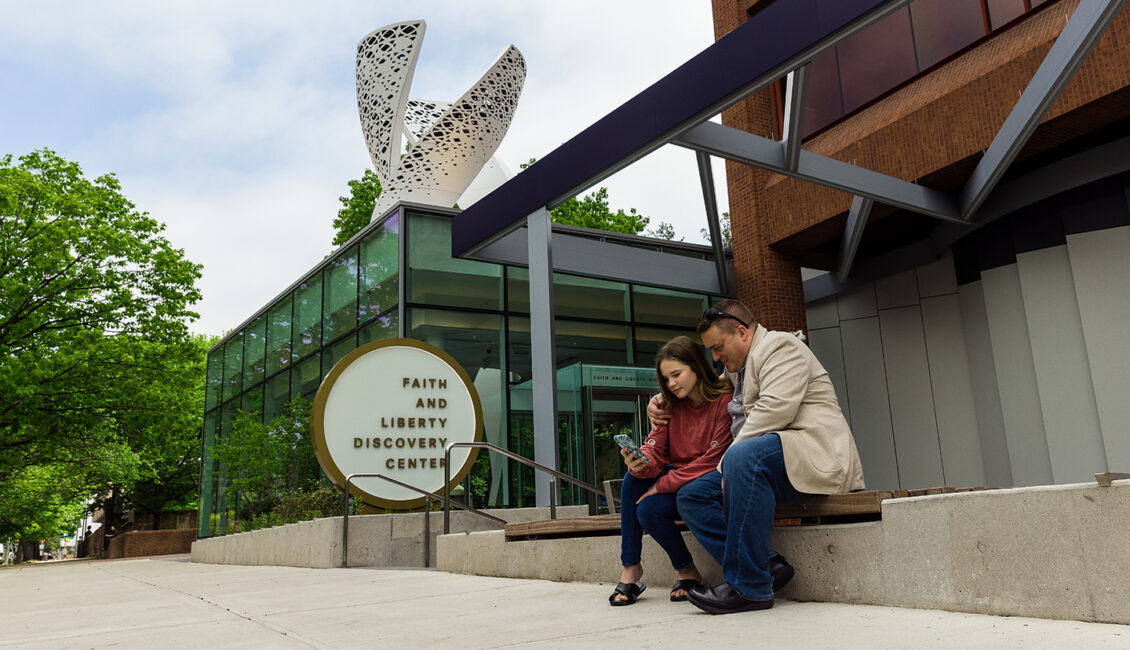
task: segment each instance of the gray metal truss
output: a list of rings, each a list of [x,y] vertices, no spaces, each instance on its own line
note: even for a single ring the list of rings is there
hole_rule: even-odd
[[[1127,0],[1080,0],[1079,4],[960,193],[956,196],[803,150],[801,146],[801,131],[809,63],[805,61],[787,74],[783,139],[775,141],[711,122],[704,122],[672,138],[670,143],[813,183],[855,195],[842,240],[836,282],[846,283],[873,201],[958,224],[970,224],[1007,169],[1124,5]],[[831,47],[851,33],[846,32],[823,46]],[[713,221],[708,199],[707,220]],[[704,195],[709,188],[703,183]]]

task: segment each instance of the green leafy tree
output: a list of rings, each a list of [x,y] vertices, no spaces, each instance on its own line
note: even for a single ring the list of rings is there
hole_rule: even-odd
[[[720,217],[719,221],[724,249],[732,249],[732,241],[730,220],[730,216],[729,212],[723,212]],[[708,244],[712,242],[709,229],[703,228],[699,231]]]
[[[365,169],[362,178],[349,181],[350,193],[349,197],[339,197],[342,206],[333,222],[336,234],[332,243],[335,247],[343,244],[370,222],[377,198],[381,191],[381,186],[378,176],[370,169]]]
[[[230,434],[215,443],[213,454],[226,468],[226,475],[229,481],[229,494],[234,495],[234,507],[238,518],[252,520],[270,512],[282,502],[283,497],[289,494],[317,489],[320,475],[310,436],[310,406],[303,398],[297,397],[286,404],[282,414],[268,423],[263,423],[257,414],[241,412],[232,420]]]
[[[551,221],[555,223],[613,232],[632,234],[640,234],[648,226],[649,218],[640,214],[632,207],[627,213],[622,208],[613,212],[609,206],[607,187],[600,187],[594,192],[580,198],[572,197],[551,211]],[[520,169],[525,169],[536,163],[536,159],[531,158],[528,162],[520,165]]]
[[[194,285],[201,271],[162,236],[164,226],[126,200],[114,175],[86,179],[79,166],[44,148],[13,160],[11,156],[0,157],[0,485],[13,488],[0,492],[0,531],[29,534],[40,526],[21,505],[15,485],[39,495],[46,511],[58,513],[105,488],[108,482],[126,486],[154,469],[143,457],[145,449],[138,436],[145,432],[156,440],[185,435],[195,438],[199,430],[173,430],[182,406],[161,396],[159,387],[169,380],[170,368],[189,363],[198,352],[188,337],[186,321],[197,316],[189,308],[201,296]],[[44,494],[51,485],[51,499]]]

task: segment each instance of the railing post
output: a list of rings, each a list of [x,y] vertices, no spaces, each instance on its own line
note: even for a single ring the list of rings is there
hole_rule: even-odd
[[[444,509],[443,526],[444,534],[450,534],[450,502],[451,462],[450,464],[452,448],[450,444],[445,447],[444,478]]]
[[[430,557],[430,506],[431,500],[429,496],[424,496],[424,502],[423,543],[424,547],[423,552],[423,561],[425,569],[429,567]]]
[[[556,477],[550,476],[549,483],[549,490],[550,494],[549,496],[550,518],[556,520],[557,485]]]
[[[350,506],[350,492],[349,487],[353,476],[352,474],[346,477],[344,488],[344,498],[343,527],[342,552],[342,568],[348,568],[348,522]]]

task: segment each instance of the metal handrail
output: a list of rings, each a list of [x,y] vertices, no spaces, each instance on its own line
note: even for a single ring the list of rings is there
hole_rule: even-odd
[[[553,478],[558,478],[602,497],[604,493],[597,488],[553,469],[540,464],[527,458],[488,442],[474,441],[467,442],[450,442],[445,445],[445,461],[444,465],[445,485],[450,485],[451,464],[450,459],[452,449],[460,447],[465,448],[480,447],[499,453],[522,464],[547,473],[551,475],[550,498],[550,509],[551,519],[556,519],[556,485]],[[449,489],[444,494],[444,534],[450,534],[449,517],[451,503]],[[463,506],[456,502],[456,506]]]
[[[378,473],[353,473],[346,477],[344,488],[344,505],[342,551],[342,568],[348,568],[348,522],[350,506],[350,484],[354,478],[378,478],[402,487],[424,495],[425,501],[423,538],[424,567],[428,567],[430,562],[430,507],[431,499],[435,499],[438,503],[443,497]],[[464,504],[455,503],[458,507],[477,515],[490,519],[505,525],[507,522],[503,519],[482,512]],[[447,513],[445,509],[445,533],[446,535]]]

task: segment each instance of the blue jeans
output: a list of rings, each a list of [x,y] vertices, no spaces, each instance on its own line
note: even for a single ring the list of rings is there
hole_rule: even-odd
[[[637,505],[636,502],[658,478],[640,479],[626,472],[621,490],[621,560],[623,567],[639,564],[641,560],[642,537],[645,530],[666,552],[675,570],[681,570],[693,564],[693,559],[674,521],[681,519],[676,503],[676,495],[672,493],[662,493],[651,495]]]
[[[784,465],[780,437],[775,434],[766,434],[732,445],[725,455],[722,473],[712,472],[693,482],[693,489],[679,491],[677,506],[684,521],[703,546],[722,565],[724,580],[746,599],[759,601],[773,599],[772,578],[766,567],[771,554],[770,539],[776,506],[780,503],[792,503],[810,496],[796,490],[789,481]]]

